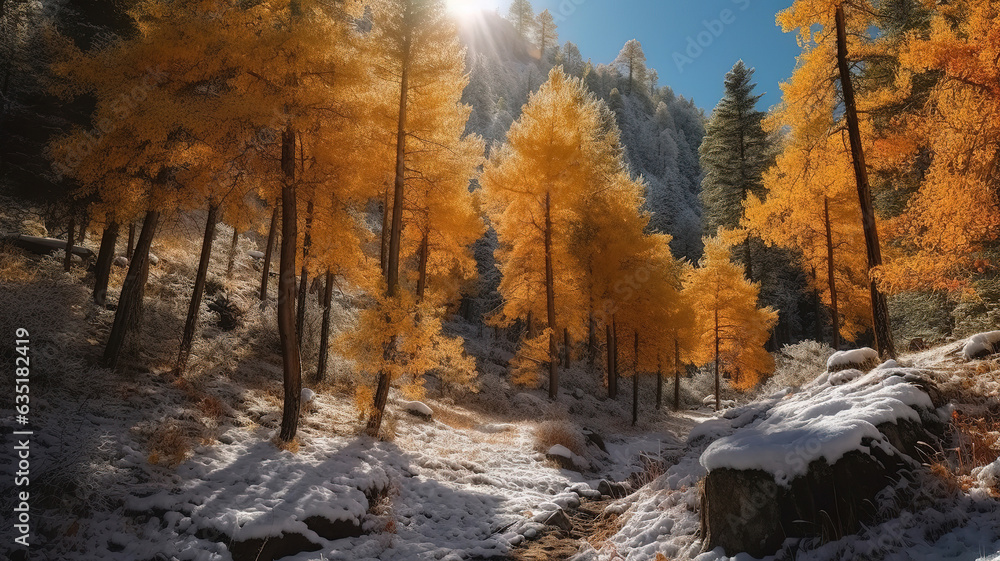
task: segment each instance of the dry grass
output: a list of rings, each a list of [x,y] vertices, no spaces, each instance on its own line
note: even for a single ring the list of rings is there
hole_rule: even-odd
[[[956,410],[952,416],[951,427],[957,441],[956,449],[958,465],[958,475],[968,475],[973,469],[987,465],[997,460],[1000,455],[1000,445],[998,445],[998,436],[1000,436],[1000,419],[990,415],[977,416],[965,415]]]
[[[167,466],[173,468],[183,463],[191,452],[191,439],[181,428],[174,424],[168,422],[156,429],[150,439],[150,453],[147,459],[150,464]]]
[[[556,445],[562,445],[575,454],[582,455],[587,445],[580,430],[572,423],[566,420],[554,420],[540,423],[534,429],[533,433],[535,440],[535,449],[540,452],[545,453],[552,447]]]
[[[9,244],[5,243],[0,245],[0,283],[27,283],[34,280],[36,276],[36,267],[24,252]]]
[[[290,441],[281,440],[277,434],[271,439],[271,443],[280,450],[290,452],[294,454],[299,452],[301,444],[297,436]]]
[[[468,430],[473,429],[481,423],[473,414],[438,405],[434,409],[433,418],[445,424],[454,429],[463,430]]]
[[[220,399],[212,395],[208,395],[199,401],[199,408],[203,415],[211,419],[218,419],[224,416],[226,412],[226,408]]]

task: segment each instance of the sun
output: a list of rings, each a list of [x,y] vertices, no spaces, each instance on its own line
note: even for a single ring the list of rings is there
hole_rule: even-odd
[[[495,9],[497,2],[493,0],[446,0],[447,10],[456,17],[463,18],[474,16],[479,14],[485,10]]]

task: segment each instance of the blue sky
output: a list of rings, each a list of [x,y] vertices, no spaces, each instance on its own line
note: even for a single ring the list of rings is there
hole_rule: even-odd
[[[590,58],[596,63],[612,61],[627,40],[635,38],[643,45],[648,65],[658,71],[661,85],[669,85],[676,93],[692,99],[709,113],[722,96],[724,76],[739,58],[756,70],[757,93],[766,93],[759,106],[763,110],[780,102],[779,84],[790,77],[799,51],[794,33],[784,33],[774,24],[775,14],[791,4],[790,0],[532,0],[536,12],[547,9],[556,16],[560,42],[571,41],[578,45],[585,59]],[[506,15],[510,0],[479,0]]]

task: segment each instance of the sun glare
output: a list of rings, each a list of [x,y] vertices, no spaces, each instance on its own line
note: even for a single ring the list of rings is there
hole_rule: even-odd
[[[460,18],[468,17],[477,15],[483,11],[496,8],[496,1],[484,0],[446,0],[447,8],[449,12]]]

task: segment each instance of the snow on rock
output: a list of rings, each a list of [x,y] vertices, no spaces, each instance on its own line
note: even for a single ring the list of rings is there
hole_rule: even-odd
[[[827,379],[830,384],[834,386],[841,385],[864,376],[864,373],[859,370],[851,368],[853,369],[849,369],[843,370],[829,374]]]
[[[863,348],[836,352],[827,360],[827,371],[832,373],[842,370],[853,368],[869,367],[874,366],[878,359],[878,354],[875,350],[868,347]]]
[[[303,388],[301,391],[300,397],[302,404],[307,404],[313,401],[316,396],[316,392],[309,388]]]
[[[978,480],[983,487],[1000,490],[1000,458],[998,460],[992,463],[974,470],[973,474]]]
[[[431,419],[433,415],[433,411],[429,406],[422,402],[418,401],[408,401],[401,404],[402,408],[409,413],[422,418]]]
[[[701,464],[709,471],[722,468],[741,470],[759,469],[771,474],[778,484],[786,486],[794,478],[805,474],[809,463],[824,458],[830,466],[851,450],[869,451],[871,446],[886,446],[886,440],[876,427],[881,424],[905,420],[919,422],[920,418],[917,408],[934,409],[928,394],[904,380],[905,371],[897,370],[877,370],[865,376],[841,385],[828,384],[814,390],[795,394],[775,405],[766,418],[710,445],[701,457]],[[872,445],[862,444],[867,439],[871,439]]]
[[[1000,331],[992,331],[974,335],[967,340],[962,350],[963,357],[967,360],[971,360],[988,356],[995,353],[998,349],[997,344],[1000,343]]]
[[[547,453],[550,456],[558,456],[571,459],[574,455],[570,450],[564,446],[559,444],[555,444],[549,449]]]

